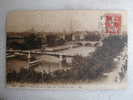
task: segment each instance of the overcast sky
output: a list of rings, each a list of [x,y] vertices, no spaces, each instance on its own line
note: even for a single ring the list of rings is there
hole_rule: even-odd
[[[35,31],[44,32],[57,32],[68,31],[66,32],[73,31],[98,31],[99,29],[98,25],[99,17],[105,14],[110,13],[117,13],[122,15],[122,26],[125,27],[127,23],[126,18],[126,12],[118,11],[101,11],[103,10],[97,11],[86,11],[88,10],[82,11],[75,11],[77,10],[71,11],[46,11],[40,10],[42,11],[18,11],[10,12],[7,17],[6,31],[9,32],[22,32],[30,30],[33,28]]]

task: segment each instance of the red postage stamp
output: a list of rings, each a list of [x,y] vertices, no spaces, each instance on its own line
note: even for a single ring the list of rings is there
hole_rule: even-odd
[[[119,14],[106,14],[105,17],[105,27],[106,33],[119,34],[121,31],[121,15]]]

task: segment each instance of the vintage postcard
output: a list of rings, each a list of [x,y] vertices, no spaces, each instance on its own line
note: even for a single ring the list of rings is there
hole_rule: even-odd
[[[44,88],[72,88],[95,89],[122,89],[127,87],[127,62],[128,58],[127,53],[127,11],[121,11],[87,10],[51,11],[35,10],[37,11],[16,11],[10,12],[7,16],[6,26],[7,38],[6,63],[6,75],[7,87],[21,87]]]

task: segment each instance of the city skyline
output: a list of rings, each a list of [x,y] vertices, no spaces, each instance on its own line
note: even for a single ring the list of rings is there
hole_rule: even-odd
[[[99,18],[105,14],[106,14],[106,11],[73,11],[69,10],[71,11],[20,11],[16,11],[12,13],[7,16],[7,22],[8,22],[6,26],[6,31],[9,32],[24,32],[28,30],[34,29],[34,31],[39,32],[61,32],[82,31],[98,31],[100,30],[98,24],[99,26]],[[108,11],[108,13],[117,13],[121,14],[123,18],[122,19],[122,31],[127,29],[126,25],[127,26],[126,16],[126,12],[120,11]]]

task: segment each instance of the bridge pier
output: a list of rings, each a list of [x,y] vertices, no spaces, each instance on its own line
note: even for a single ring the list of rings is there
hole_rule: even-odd
[[[59,67],[62,68],[62,67],[63,55],[59,55]]]
[[[30,67],[30,63],[31,55],[30,51],[28,51],[28,55],[27,56],[28,60],[27,69],[31,68]]]

